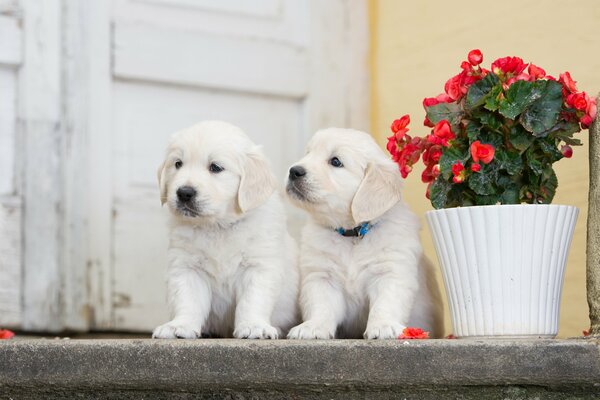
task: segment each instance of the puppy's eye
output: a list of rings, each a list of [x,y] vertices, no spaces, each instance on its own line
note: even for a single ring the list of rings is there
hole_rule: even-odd
[[[337,168],[339,168],[343,167],[343,165],[341,161],[336,157],[334,157],[329,160],[329,164]]]
[[[182,167],[183,166],[183,162],[181,160],[177,160],[174,164],[175,168],[178,169]]]
[[[225,169],[215,163],[211,163],[209,167],[210,172],[215,173],[219,173],[223,171]]]

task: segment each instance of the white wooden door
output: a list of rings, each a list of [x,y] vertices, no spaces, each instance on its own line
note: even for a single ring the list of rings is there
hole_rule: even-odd
[[[318,128],[344,125],[366,130],[368,123],[367,23],[366,0],[0,0],[0,231],[0,324],[44,331],[103,329],[147,331],[167,318],[165,281],[167,237],[166,212],[159,204],[156,174],[169,134],[203,119],[224,119],[240,126],[258,143],[262,143],[281,182],[289,165],[302,154],[306,140]]]
[[[111,264],[109,273],[112,277],[110,327],[122,330],[148,330],[167,319],[165,280],[167,237],[166,209],[160,209],[155,172],[163,156],[165,145],[171,133],[203,119],[223,119],[242,127],[256,143],[262,144],[281,182],[289,165],[302,154],[306,140],[316,128],[334,125],[365,127],[367,123],[366,12],[363,1],[328,1],[264,0],[248,2],[241,0],[116,0],[111,14],[112,38],[111,128],[113,156],[110,163],[112,197]],[[355,14],[354,25],[350,26],[347,17]],[[348,68],[347,62],[357,66]]]
[[[67,185],[64,196],[77,212],[67,218],[66,235],[74,250],[66,253],[72,274],[84,272],[86,278],[69,281],[72,293],[82,286],[87,300],[81,320],[88,320],[91,328],[146,331],[167,319],[165,274],[167,241],[166,210],[161,208],[157,189],[156,172],[170,133],[204,119],[223,119],[238,125],[256,142],[262,144],[281,182],[288,166],[301,155],[307,139],[316,129],[331,126],[349,126],[368,129],[367,14],[365,0],[133,0],[89,1],[65,0],[63,20],[67,26],[66,67],[65,75],[67,120],[68,129],[83,132],[65,164]],[[86,268],[75,269],[83,261]]]

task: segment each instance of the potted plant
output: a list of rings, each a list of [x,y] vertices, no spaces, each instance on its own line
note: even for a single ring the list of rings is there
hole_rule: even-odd
[[[560,299],[565,265],[578,211],[574,206],[550,205],[559,184],[552,165],[559,160],[572,157],[572,146],[582,143],[572,135],[589,127],[596,114],[596,101],[584,92],[578,92],[575,83],[567,71],[556,79],[534,64],[526,64],[520,57],[505,57],[492,62],[490,71],[481,66],[483,56],[479,50],[472,50],[461,66],[461,72],[446,82],[444,93],[422,101],[427,114],[424,123],[432,132],[424,137],[411,137],[408,133],[409,115],[394,121],[391,127],[393,134],[388,140],[387,148],[398,165],[403,178],[407,176],[420,158],[424,162],[422,181],[427,184],[426,195],[435,209],[426,214],[443,274],[455,335],[459,337],[553,337],[557,334]]]

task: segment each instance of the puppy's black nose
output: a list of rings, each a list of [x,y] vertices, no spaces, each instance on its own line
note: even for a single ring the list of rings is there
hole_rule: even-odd
[[[293,166],[289,171],[289,179],[291,180],[295,180],[301,177],[306,175],[306,171],[303,167],[299,166]]]
[[[186,202],[192,199],[197,193],[195,189],[193,187],[189,186],[185,186],[178,188],[178,189],[176,193],[179,200],[183,202]]]

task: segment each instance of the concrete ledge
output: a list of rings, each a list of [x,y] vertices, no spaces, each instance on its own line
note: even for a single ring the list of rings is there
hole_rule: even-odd
[[[304,398],[397,398],[401,396],[412,398],[473,398],[482,399],[528,398],[532,397],[596,399],[600,397],[600,346],[597,340],[488,340],[482,341],[454,340],[372,341],[357,340],[305,341],[175,340],[17,340],[0,342],[0,398],[62,398],[76,396],[88,398],[221,398],[283,398],[300,396]]]

